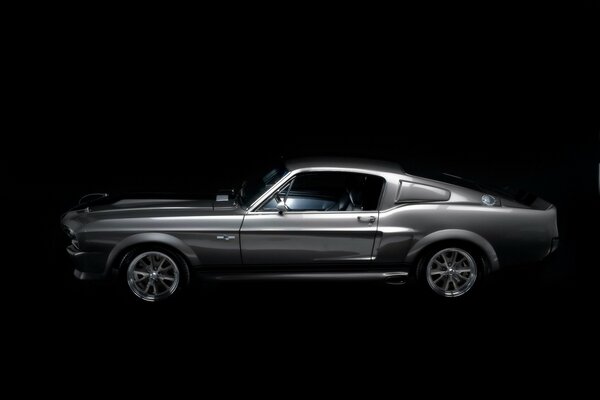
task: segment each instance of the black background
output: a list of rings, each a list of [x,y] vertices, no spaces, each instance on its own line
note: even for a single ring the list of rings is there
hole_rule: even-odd
[[[282,375],[305,360],[321,378],[329,376],[327,362],[340,362],[349,368],[364,357],[366,365],[380,366],[384,361],[398,367],[406,359],[413,365],[444,365],[445,360],[463,360],[472,365],[486,359],[537,360],[573,354],[572,348],[556,345],[570,340],[557,334],[566,330],[577,342],[588,335],[581,325],[590,317],[589,303],[582,302],[578,280],[589,261],[582,251],[597,245],[598,157],[597,92],[593,73],[595,49],[588,40],[593,21],[582,19],[576,32],[554,23],[553,29],[497,23],[491,28],[484,22],[467,25],[449,22],[441,26],[427,16],[412,24],[347,21],[342,25],[297,23],[285,37],[278,37],[286,23],[272,29],[196,31],[197,41],[189,39],[194,26],[183,24],[175,31],[154,34],[137,30],[106,40],[106,28],[80,41],[70,33],[36,41],[34,60],[22,66],[29,79],[15,102],[34,103],[35,111],[21,117],[17,137],[20,162],[8,166],[10,201],[34,212],[16,218],[25,225],[24,263],[33,284],[13,297],[19,324],[26,325],[27,350],[40,349],[46,363],[63,356],[74,365],[88,365],[89,359],[116,362],[126,351],[136,354],[125,365],[141,357],[165,363],[172,354],[223,375],[253,370],[259,359]],[[65,256],[59,226],[60,215],[86,192],[188,192],[207,195],[241,180],[247,173],[282,157],[312,155],[353,156],[395,160],[415,174],[443,171],[531,190],[558,207],[561,249],[544,263],[508,269],[490,280],[480,295],[448,304],[423,297],[414,286],[396,287],[372,284],[267,284],[193,285],[192,291],[176,304],[152,308],[127,301],[111,284],[76,281]],[[42,336],[43,346],[32,344]],[[547,348],[547,339],[558,339]]]

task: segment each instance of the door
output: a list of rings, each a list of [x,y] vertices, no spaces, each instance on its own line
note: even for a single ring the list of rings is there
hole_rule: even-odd
[[[272,197],[254,211],[247,214],[242,225],[241,234],[242,257],[244,264],[301,264],[324,263],[357,263],[371,260],[378,219],[377,207],[384,181],[381,177],[363,174],[340,172],[312,172],[297,175]]]

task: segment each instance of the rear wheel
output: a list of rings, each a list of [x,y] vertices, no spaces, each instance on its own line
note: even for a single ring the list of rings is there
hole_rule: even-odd
[[[477,256],[475,252],[470,249],[456,246],[442,246],[434,249],[428,252],[421,258],[418,271],[419,279],[423,285],[427,287],[429,291],[437,295],[445,297],[459,297],[471,292],[481,279],[481,270],[482,262]]]
[[[189,281],[189,269],[184,259],[175,253],[165,249],[159,248],[146,248],[133,251],[126,255],[121,266],[125,268],[124,275],[129,291],[141,300],[149,302],[157,302],[167,300],[179,294]]]

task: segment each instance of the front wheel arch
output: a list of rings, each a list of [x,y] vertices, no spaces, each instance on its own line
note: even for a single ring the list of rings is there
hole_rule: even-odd
[[[117,270],[120,268],[120,264],[125,254],[133,248],[137,246],[156,245],[172,249],[185,259],[190,267],[200,265],[200,261],[195,253],[186,243],[174,236],[163,233],[141,233],[127,237],[114,246],[107,259],[106,266],[106,271]]]
[[[127,268],[127,265],[123,265],[127,255],[133,252],[138,252],[143,250],[162,249],[170,252],[175,254],[184,260],[188,266],[192,266],[191,265],[187,257],[180,251],[176,248],[165,244],[160,242],[147,242],[129,246],[123,249],[122,249],[116,257],[112,266],[112,268],[120,274]]]

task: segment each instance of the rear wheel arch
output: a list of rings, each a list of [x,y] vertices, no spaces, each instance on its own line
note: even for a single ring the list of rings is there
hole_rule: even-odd
[[[484,275],[489,274],[489,259],[485,252],[481,247],[474,243],[466,240],[458,240],[448,239],[432,243],[422,249],[419,253],[416,259],[416,263],[419,263],[423,257],[436,251],[437,250],[445,248],[457,248],[467,250],[475,257],[482,261]]]
[[[406,257],[406,261],[416,265],[423,255],[431,251],[432,249],[444,246],[455,246],[460,247],[461,245],[467,247],[475,252],[482,258],[484,267],[483,271],[485,275],[497,270],[499,266],[497,255],[495,250],[491,244],[483,237],[473,232],[461,230],[446,230],[435,232],[426,236],[421,239],[411,248]]]

